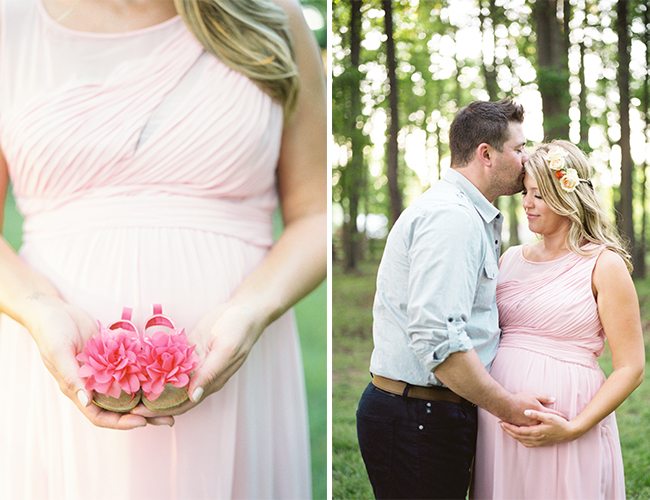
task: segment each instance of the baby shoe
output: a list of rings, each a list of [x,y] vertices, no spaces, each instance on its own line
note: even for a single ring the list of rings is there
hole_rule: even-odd
[[[167,410],[178,406],[189,399],[187,387],[193,370],[198,366],[199,358],[194,352],[195,345],[190,346],[183,329],[178,330],[170,319],[162,313],[162,308],[161,304],[154,304],[153,309],[153,315],[145,322],[141,336],[142,350],[139,356],[139,362],[143,373],[146,377],[142,384],[143,397],[142,401],[145,406],[152,410]],[[156,327],[161,327],[150,335],[145,335],[146,331]]]
[[[117,321],[106,327],[99,323],[100,335],[87,340],[82,353],[77,355],[77,360],[83,363],[78,372],[79,376],[86,379],[85,388],[93,391],[93,402],[104,409],[117,412],[128,412],[138,404],[141,398],[140,391],[140,382],[143,377],[139,362],[139,357],[141,353],[141,345],[136,328],[131,321],[132,310],[124,307],[121,321]]]

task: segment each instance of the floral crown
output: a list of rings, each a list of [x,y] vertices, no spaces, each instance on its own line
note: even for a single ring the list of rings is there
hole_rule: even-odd
[[[547,152],[545,158],[547,161],[550,169],[554,171],[555,177],[560,181],[560,185],[563,190],[567,192],[574,192],[580,182],[586,183],[591,187],[593,187],[590,179],[583,179],[579,178],[578,172],[574,169],[566,166],[566,158],[568,155],[568,151],[559,146],[552,146]]]

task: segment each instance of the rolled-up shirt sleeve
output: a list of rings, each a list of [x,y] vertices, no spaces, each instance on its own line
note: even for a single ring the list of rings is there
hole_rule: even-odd
[[[408,243],[409,274],[407,307],[409,346],[428,370],[433,371],[452,353],[471,350],[474,345],[464,329],[471,315],[479,277],[483,270],[485,251],[480,235],[484,228],[477,226],[477,220],[466,206],[451,204],[432,213],[423,212],[414,218],[409,228]]]

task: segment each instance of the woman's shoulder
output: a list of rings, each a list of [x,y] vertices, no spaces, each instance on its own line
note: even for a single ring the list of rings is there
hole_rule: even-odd
[[[530,244],[520,244],[511,246],[503,253],[502,257],[506,257],[511,260],[512,258],[524,256],[526,249],[532,245]]]
[[[608,291],[612,294],[619,294],[623,293],[627,290],[634,289],[634,285],[630,273],[624,260],[619,254],[612,250],[605,249],[601,251],[596,260],[592,275],[592,287],[596,298],[601,292]]]
[[[504,262],[517,258],[522,255],[523,247],[525,245],[515,245],[509,247],[504,251],[499,260],[499,265],[502,266]]]
[[[303,13],[302,6],[298,0],[269,0],[269,3],[279,7],[287,16],[289,31],[295,36],[295,30],[300,30],[305,26],[307,26]]]
[[[629,274],[629,273],[624,260],[619,254],[612,250],[602,247],[597,249],[597,257],[594,272],[595,273],[599,271],[603,273],[622,273]]]
[[[293,14],[302,13],[302,8],[300,2],[297,0],[271,0],[271,4],[272,3],[281,8],[289,15]]]
[[[511,258],[516,255],[521,255],[523,251],[523,249],[525,245],[521,244],[519,245],[514,245],[507,248],[501,257],[505,257],[507,254],[509,258]]]

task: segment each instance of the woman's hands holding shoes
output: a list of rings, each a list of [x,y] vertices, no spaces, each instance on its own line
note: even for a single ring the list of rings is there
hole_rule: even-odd
[[[83,350],[85,342],[90,338],[98,334],[97,323],[83,311],[67,303],[57,296],[38,294],[26,300],[31,301],[29,319],[26,325],[38,347],[43,362],[58,384],[60,389],[95,426],[108,428],[126,430],[148,425],[173,425],[174,421],[173,417],[160,415],[143,416],[132,414],[107,411],[91,403],[92,392],[84,389],[84,381],[78,376],[79,364],[75,356]]]
[[[188,390],[191,399],[174,409],[162,411],[152,411],[141,405],[132,410],[132,414],[149,418],[163,414],[169,416],[182,414],[199,404],[209,395],[221,389],[230,378],[242,365],[267,324],[259,315],[256,308],[231,300],[218,306],[202,318],[194,329],[186,335],[190,345],[196,344],[196,352],[202,360],[192,376]]]

